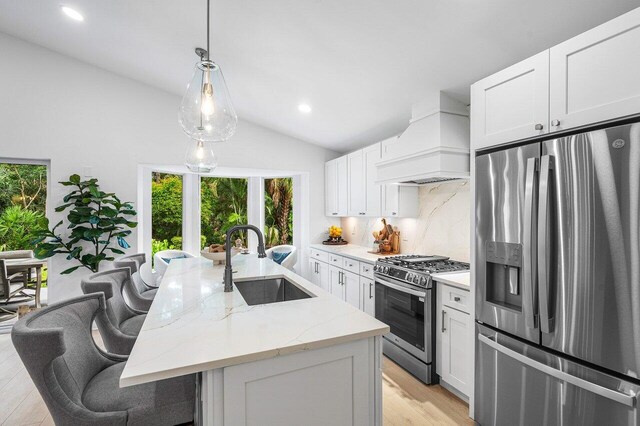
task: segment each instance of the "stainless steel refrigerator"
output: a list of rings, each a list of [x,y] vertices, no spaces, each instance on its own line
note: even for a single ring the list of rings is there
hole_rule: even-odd
[[[476,317],[475,420],[482,425],[640,425],[637,396],[640,391],[640,123],[632,123],[482,154],[476,156],[476,260]]]

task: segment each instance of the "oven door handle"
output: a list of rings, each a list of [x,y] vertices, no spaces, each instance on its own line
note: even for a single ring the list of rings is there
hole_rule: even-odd
[[[381,280],[380,278],[376,278],[376,283],[378,283],[387,287],[406,293],[416,296],[425,298],[425,292],[419,292],[421,291],[411,289],[407,287],[391,283],[387,281]]]

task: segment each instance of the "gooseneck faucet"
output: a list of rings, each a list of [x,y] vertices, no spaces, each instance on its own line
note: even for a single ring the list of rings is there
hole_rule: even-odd
[[[258,238],[258,247],[257,249],[259,258],[265,258],[266,256],[263,234],[255,225],[238,225],[231,228],[226,232],[226,243],[225,241],[226,258],[224,274],[224,291],[229,292],[233,291],[232,269],[231,262],[232,236],[236,231],[243,230],[251,230],[255,232]]]

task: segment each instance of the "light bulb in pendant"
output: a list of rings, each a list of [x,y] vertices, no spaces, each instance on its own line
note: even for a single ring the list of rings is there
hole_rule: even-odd
[[[213,171],[217,166],[217,159],[213,151],[211,143],[195,140],[190,140],[185,159],[185,163],[190,171],[198,173],[207,173]]]
[[[211,72],[208,67],[203,73],[202,96],[202,103],[201,110],[202,114],[208,118],[214,114],[215,110],[213,94],[213,86],[211,82]]]
[[[196,150],[196,156],[198,160],[202,160],[204,158],[205,154],[204,150],[203,143],[202,141],[198,141],[198,144]]]
[[[237,125],[237,116],[221,71],[219,66],[213,62],[207,59],[199,61],[196,65],[192,79],[188,86],[180,106],[179,115],[179,121],[186,134],[192,139],[207,142],[223,142],[227,140],[235,133]]]

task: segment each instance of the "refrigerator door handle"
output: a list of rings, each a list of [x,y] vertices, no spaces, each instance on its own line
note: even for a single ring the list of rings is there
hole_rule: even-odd
[[[537,328],[537,313],[538,309],[537,290],[537,280],[535,240],[536,207],[534,203],[534,198],[537,190],[535,177],[538,170],[538,158],[529,158],[527,161],[525,187],[524,224],[523,249],[523,309],[525,317],[525,325],[530,328]]]
[[[564,382],[568,383],[590,392],[625,405],[631,407],[636,406],[636,396],[622,393],[596,384],[554,368],[530,358],[502,345],[488,337],[482,334],[478,334],[479,341],[487,345],[493,349],[525,365]]]
[[[540,328],[543,333],[551,333],[554,325],[550,310],[549,271],[548,259],[550,258],[549,217],[550,203],[550,189],[551,171],[554,167],[554,157],[549,155],[543,155],[540,160],[540,179],[538,213],[537,255],[538,269],[538,288],[539,308]]]

